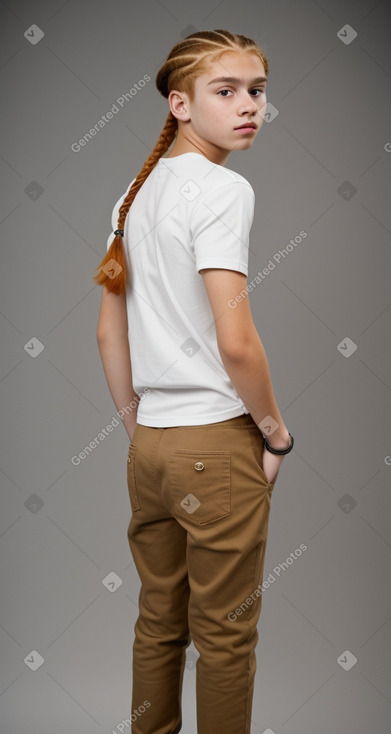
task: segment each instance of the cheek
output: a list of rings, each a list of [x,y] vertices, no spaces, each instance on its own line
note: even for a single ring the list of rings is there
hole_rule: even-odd
[[[208,129],[210,133],[211,126],[215,127],[220,125],[227,120],[227,111],[223,109],[221,105],[211,104],[201,112],[198,116],[198,125],[202,127],[203,130]]]
[[[214,104],[211,108],[211,114],[210,119],[212,119],[218,123],[227,122],[227,116],[231,110],[230,100],[227,98],[223,98],[220,104]]]

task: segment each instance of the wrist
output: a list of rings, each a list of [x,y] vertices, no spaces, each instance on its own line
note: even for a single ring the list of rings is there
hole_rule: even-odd
[[[264,438],[267,439],[268,444],[273,448],[278,449],[285,449],[289,447],[291,443],[291,440],[289,432],[285,427],[283,430],[277,430],[269,437],[264,435]]]
[[[288,454],[292,450],[294,443],[293,435],[288,432],[288,439],[289,443],[288,443],[283,446],[278,446],[276,440],[275,444],[271,445],[266,437],[264,435],[264,445],[265,449],[274,454],[282,456]]]

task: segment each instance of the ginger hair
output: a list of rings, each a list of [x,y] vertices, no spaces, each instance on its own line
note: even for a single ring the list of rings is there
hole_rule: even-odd
[[[268,72],[268,62],[264,53],[255,41],[243,35],[232,33],[226,30],[215,30],[211,31],[198,31],[189,35],[173,47],[155,78],[156,87],[163,97],[167,98],[173,89],[187,94],[192,102],[195,95],[195,79],[208,72],[209,65],[227,51],[248,51],[256,54],[263,63],[266,76]],[[156,145],[136,177],[119,210],[117,229],[124,231],[125,219],[136,194],[159,160],[171,145],[178,131],[178,120],[170,111]],[[118,295],[125,293],[128,279],[125,251],[122,234],[117,234],[99,265],[93,279],[96,284],[104,286],[110,291]],[[115,268],[107,264],[114,260]]]

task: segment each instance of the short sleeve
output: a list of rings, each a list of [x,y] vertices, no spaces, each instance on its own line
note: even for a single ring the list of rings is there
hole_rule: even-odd
[[[248,258],[249,236],[254,216],[255,195],[251,185],[247,182],[234,181],[224,185],[203,199],[202,203],[197,206],[190,219],[189,223],[192,243],[196,261],[196,268],[198,272],[203,268],[219,268],[236,270],[248,276]]]
[[[111,222],[112,231],[108,238],[107,243],[106,251],[108,251],[115,237],[114,232],[117,228],[118,217],[119,215],[119,210],[133,183],[136,179],[133,179],[130,184],[128,189],[120,198],[116,203],[112,211]]]

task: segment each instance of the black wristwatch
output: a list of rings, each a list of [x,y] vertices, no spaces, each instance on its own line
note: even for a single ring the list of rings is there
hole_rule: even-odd
[[[277,449],[270,446],[268,442],[266,437],[264,435],[264,444],[266,449],[270,452],[274,454],[280,455],[284,455],[288,453],[292,450],[294,444],[294,440],[292,434],[289,433],[290,439],[291,439],[291,443],[289,447],[285,449]]]

